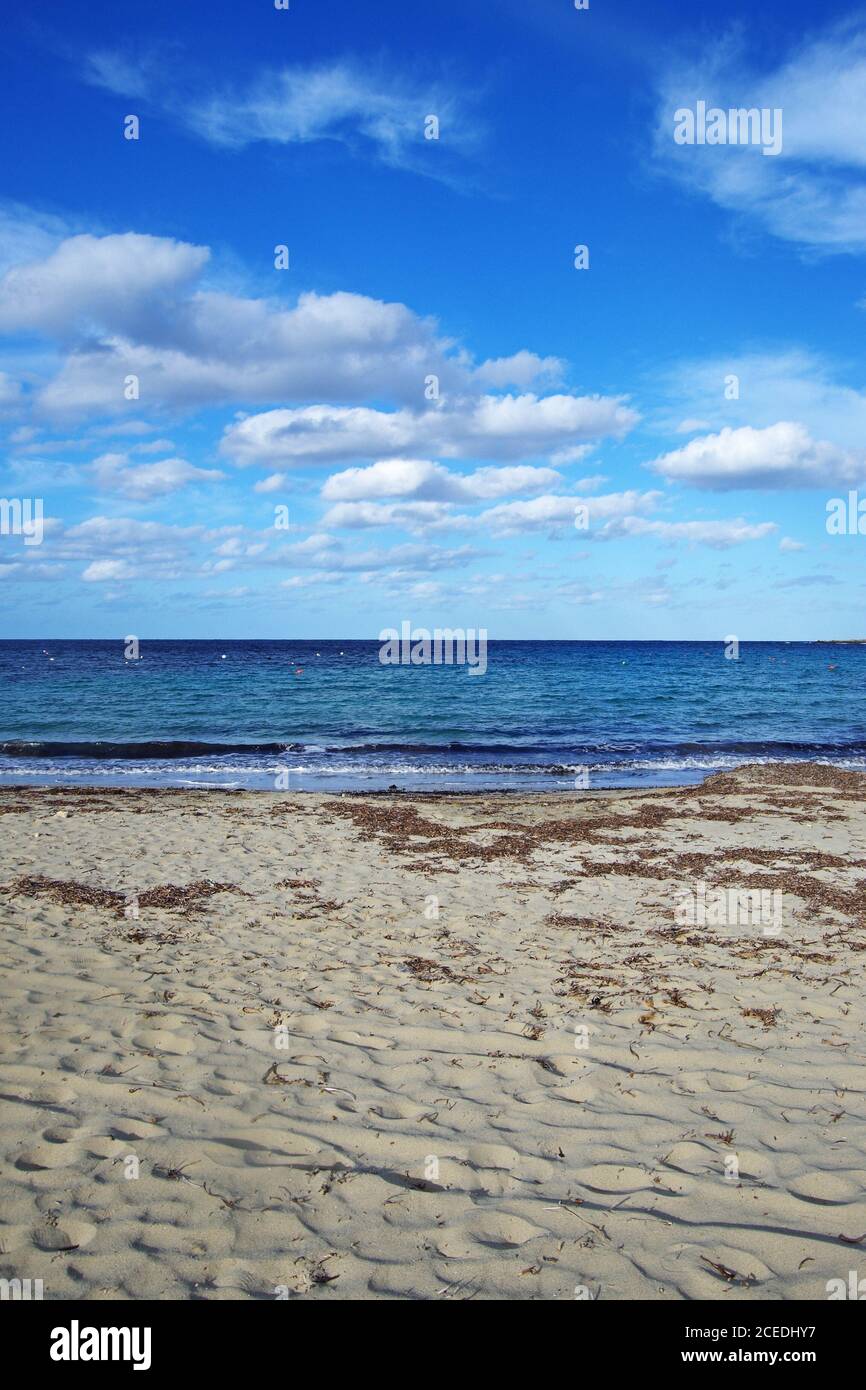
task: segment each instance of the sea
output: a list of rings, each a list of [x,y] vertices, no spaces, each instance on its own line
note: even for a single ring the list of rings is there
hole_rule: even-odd
[[[866,771],[866,645],[794,642],[741,643],[735,660],[723,642],[647,641],[489,641],[484,675],[460,665],[382,665],[378,640],[141,641],[138,659],[128,659],[123,640],[0,640],[0,784],[205,787],[299,791],[383,790],[432,791],[534,790],[571,792],[596,788],[691,784],[741,763],[814,760]]]

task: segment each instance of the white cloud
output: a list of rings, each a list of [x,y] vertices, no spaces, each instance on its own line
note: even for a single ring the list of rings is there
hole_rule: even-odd
[[[537,531],[550,531],[574,526],[577,506],[587,507],[589,522],[588,530],[579,529],[576,533],[583,542],[598,533],[600,523],[606,524],[616,519],[654,510],[664,495],[658,491],[644,492],[630,490],[625,492],[582,497],[578,496],[545,495],[528,501],[516,501],[502,504],[482,512],[477,519],[479,523],[490,528],[495,534],[505,536]]]
[[[808,38],[790,59],[770,73],[747,65],[739,46],[729,38],[703,50],[699,61],[675,60],[663,75],[660,87],[655,149],[659,166],[730,213],[749,218],[778,238],[827,251],[862,251],[866,244],[866,31],[862,20],[833,28],[821,39]],[[673,136],[675,110],[694,107],[699,99],[709,107],[782,109],[783,144],[778,156],[764,156],[757,145],[676,145]]]
[[[255,557],[264,552],[267,546],[262,542],[249,543],[242,535],[232,535],[215,548],[214,554],[224,558],[244,558]]]
[[[396,526],[418,533],[452,530],[474,530],[484,528],[501,537],[537,532],[552,534],[574,527],[578,507],[588,509],[589,529],[580,528],[577,533],[582,541],[606,534],[610,524],[620,518],[652,511],[662,499],[663,493],[631,491],[594,496],[574,494],[570,496],[546,494],[527,501],[515,500],[485,509],[478,514],[454,513],[452,501],[438,500],[387,502],[358,500],[335,503],[326,513],[321,523],[331,528],[378,528]],[[459,499],[477,501],[486,495],[477,487],[468,499],[465,495]],[[373,470],[348,470],[348,474],[362,475]],[[509,473],[513,470],[503,469],[482,471]],[[476,474],[466,479],[471,484]]]
[[[174,447],[173,441],[166,439],[157,439],[149,441],[138,443],[131,446],[129,452],[138,454],[169,453]]]
[[[606,530],[607,536],[652,536],[667,542],[685,541],[721,549],[751,541],[764,539],[779,529],[773,522],[750,523],[740,518],[732,520],[668,522],[628,516],[611,524]]]
[[[542,358],[524,349],[511,356],[487,360],[476,369],[475,378],[483,386],[499,389],[509,387],[528,388],[541,379],[553,384],[561,380],[565,370],[565,362],[553,356]]]
[[[260,494],[269,494],[283,490],[290,482],[289,475],[282,473],[275,473],[255,483],[253,491]]]
[[[21,385],[6,373],[0,370],[0,412],[5,413],[12,409],[20,407],[22,399]]]
[[[461,480],[464,487],[464,498],[468,500],[474,498],[485,500],[516,494],[538,492],[562,482],[562,475],[553,469],[526,465],[479,468]],[[593,480],[580,480],[585,483]]]
[[[769,351],[759,351],[705,359],[685,359],[669,370],[650,379],[650,389],[671,403],[658,414],[658,423],[663,430],[676,430],[683,413],[691,417],[682,433],[704,432],[747,424],[760,429],[786,419],[802,422],[815,439],[827,439],[843,448],[860,449],[866,436],[866,392],[844,384],[839,378],[841,368],[820,355],[797,347]],[[726,391],[726,381],[733,375],[738,381],[739,396],[732,399]]]
[[[171,494],[191,484],[218,481],[226,476],[221,471],[198,468],[181,458],[175,457],[144,465],[130,465],[128,456],[121,454],[105,454],[93,462],[92,471],[99,491],[115,493],[137,501],[146,501]]]
[[[24,205],[8,201],[0,204],[0,273],[4,273],[10,266],[48,258],[61,240],[68,238],[73,229],[66,220],[53,215],[38,212]]]
[[[765,429],[725,427],[719,433],[693,439],[688,444],[653,461],[647,466],[670,480],[719,491],[745,488],[782,489],[825,486],[830,483],[845,482],[854,483],[866,476],[864,459],[827,442],[813,440],[804,426],[794,422],[782,421]]]
[[[393,458],[378,461],[367,467],[347,469],[328,478],[322,488],[322,498],[331,501],[350,501],[397,497],[453,499],[455,492],[452,476],[447,469],[434,462],[416,459]]]
[[[779,549],[781,553],[793,553],[803,551],[807,548],[805,544],[787,536],[781,539],[779,545]]]
[[[433,320],[417,316],[407,306],[340,291],[327,295],[305,292],[289,307],[280,299],[252,299],[204,287],[200,279],[211,255],[207,247],[129,232],[99,237],[87,234],[68,238],[41,257],[10,267],[0,279],[0,333],[35,334],[54,340],[66,353],[56,374],[35,391],[36,406],[49,415],[71,416],[89,411],[116,414],[130,410],[123,391],[127,376],[137,376],[148,408],[304,402],[319,399],[349,404],[375,399],[423,407],[426,379],[435,374],[441,394],[456,405],[464,398],[479,404],[500,398],[478,396],[478,372],[469,353],[441,334]],[[516,376],[528,382],[550,374],[552,360],[522,350],[493,372],[498,377]]]
[[[164,296],[163,313],[168,309],[171,297],[198,277],[209,257],[209,249],[165,238],[129,233],[99,237],[85,234],[66,239],[45,258],[9,268],[0,281],[0,332],[44,330],[67,337],[80,328],[87,330],[93,325],[122,332],[148,331],[160,311],[152,306],[154,297]]]
[[[81,577],[88,582],[99,582],[124,580],[136,577],[138,571],[126,561],[116,559],[95,561],[88,565]]]
[[[196,550],[207,537],[202,526],[181,527],[129,518],[116,518],[99,515],[61,530],[60,534],[46,538],[43,548],[48,560],[66,562],[84,562],[87,568],[82,576],[90,581],[108,579],[176,579],[194,567]]]
[[[173,119],[210,145],[237,151],[257,142],[284,146],[329,141],[366,149],[382,164],[436,177],[448,177],[454,154],[469,154],[479,143],[480,128],[469,112],[474,100],[465,84],[459,92],[439,81],[411,81],[387,71],[382,64],[362,66],[357,62],[339,61],[311,66],[294,65],[262,70],[250,81],[205,91],[186,71],[182,82],[173,83],[165,62],[157,66],[152,57],[130,59],[117,52],[102,51],[92,54],[84,75],[89,82],[114,92],[149,98]],[[442,143],[425,139],[425,119],[432,113],[439,119]]]
[[[358,529],[394,526],[414,531],[419,531],[467,524],[467,520],[454,517],[451,511],[451,504],[433,501],[417,501],[390,503],[356,501],[337,503],[328,509],[322,519],[322,524],[329,527]]]
[[[520,396],[484,396],[417,412],[404,409],[389,412],[366,407],[350,408],[326,405],[274,410],[244,418],[226,429],[220,450],[239,465],[314,464],[368,457],[411,457],[417,452],[433,453],[441,457],[527,458],[606,436],[622,437],[638,418],[620,397],[537,396],[528,392]]]
[[[269,559],[269,563],[284,568],[322,569],[331,573],[346,572],[359,574],[387,569],[416,572],[435,571],[467,565],[484,556],[485,552],[470,546],[448,549],[429,545],[406,544],[385,548],[378,547],[363,551],[348,551],[340,540],[325,533],[317,533],[300,542],[287,545]]]
[[[138,375],[150,406],[196,407],[210,404],[310,399],[322,395],[348,401],[373,397],[421,401],[427,373],[437,372],[444,390],[461,387],[467,370],[436,335],[433,326],[400,304],[388,304],[341,291],[328,296],[302,293],[295,307],[201,290],[181,301],[157,300],[146,303],[147,315],[136,311],[123,331],[107,331],[96,347],[89,339],[77,345],[39,398],[44,409],[54,414],[86,410],[118,411],[123,407],[122,389],[126,375]],[[116,309],[109,316],[115,323],[120,316]],[[0,323],[4,312],[0,285]]]
[[[574,531],[581,543],[592,540],[610,540],[633,536],[653,536],[669,542],[680,540],[722,548],[749,540],[761,539],[778,529],[774,522],[752,524],[739,519],[733,520],[672,522],[650,519],[645,515],[654,511],[663,499],[663,493],[630,491],[595,496],[545,496],[527,501],[510,502],[484,511],[476,520],[500,537],[536,531],[565,533],[574,526],[576,506],[587,507],[589,528]]]
[[[561,481],[561,477],[555,470],[525,465],[481,468],[465,475],[456,473],[437,463],[427,460],[394,458],[378,461],[368,467],[347,469],[328,478],[322,489],[322,497],[329,501],[353,501],[400,497],[441,501],[467,501],[492,498],[522,492],[540,491]]]
[[[145,96],[151,88],[154,71],[150,57],[138,51],[133,59],[115,51],[102,50],[93,52],[87,56],[84,74],[88,82],[119,95],[130,96]]]

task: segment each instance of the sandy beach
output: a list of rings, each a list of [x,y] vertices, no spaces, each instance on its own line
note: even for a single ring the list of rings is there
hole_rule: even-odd
[[[866,1244],[865,776],[803,765],[742,768],[688,789],[558,795],[384,796],[9,788],[1,791],[0,945],[2,1139],[0,1277],[43,1279],[45,1298],[794,1299],[827,1298],[826,1283],[862,1266]],[[780,924],[682,922],[678,895],[733,888],[782,894]]]

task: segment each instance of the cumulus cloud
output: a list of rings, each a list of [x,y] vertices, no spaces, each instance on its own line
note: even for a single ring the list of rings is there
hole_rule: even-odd
[[[402,497],[453,499],[457,494],[452,474],[443,466],[428,460],[394,458],[378,461],[367,467],[347,469],[328,478],[322,488],[322,497],[331,501],[353,501],[379,498]]]
[[[589,539],[612,520],[654,510],[663,498],[659,491],[642,492],[630,490],[624,492],[582,497],[578,496],[546,495],[530,500],[505,503],[481,512],[477,520],[498,535],[506,536],[538,531],[548,532],[569,526],[574,527],[578,508],[586,508],[589,524],[586,530],[580,529],[581,540]]]
[[[373,397],[421,401],[427,373],[439,374],[443,390],[462,388],[466,372],[458,358],[448,356],[448,345],[437,338],[433,326],[399,304],[388,304],[344,291],[325,296],[305,292],[290,310],[276,303],[201,290],[180,303],[151,303],[148,323],[137,316],[123,332],[107,331],[97,345],[88,339],[75,346],[56,377],[39,394],[42,408],[54,414],[88,410],[118,411],[124,379],[132,373],[140,378],[152,406],[189,408],[210,405],[313,399],[322,395],[345,402]],[[3,291],[0,285],[0,323],[3,310]]]
[[[255,483],[253,491],[260,494],[270,494],[284,490],[291,482],[289,475],[282,473],[275,473]]]
[[[194,466],[182,458],[174,457],[143,465],[131,465],[127,454],[105,454],[95,460],[91,468],[99,491],[115,493],[142,502],[169,495],[191,484],[218,481],[226,475],[218,470],[209,470]]]
[[[169,311],[173,295],[196,279],[209,258],[209,249],[165,238],[129,233],[100,237],[85,234],[66,239],[44,259],[10,267],[0,281],[0,332],[44,330],[64,338],[96,327],[114,331],[147,333],[156,326],[153,297],[163,297],[163,313]]]
[[[143,578],[164,580],[178,578],[194,565],[196,550],[207,535],[203,527],[185,527],[121,517],[116,518],[99,515],[62,529],[61,533],[45,543],[47,558],[64,562],[83,562],[87,566],[81,577],[93,582]]]
[[[138,376],[143,399],[150,408],[179,408],[324,400],[349,404],[373,399],[423,407],[427,379],[438,377],[440,398],[468,396],[479,403],[479,373],[524,384],[549,376],[555,360],[524,351],[477,369],[469,353],[441,334],[435,322],[402,305],[342,291],[326,295],[304,292],[290,307],[279,299],[251,298],[215,290],[201,281],[211,253],[207,247],[129,232],[98,237],[87,234],[66,238],[42,257],[9,267],[0,279],[0,333],[35,334],[54,340],[66,353],[58,372],[35,392],[36,405],[50,415],[71,417],[85,412],[118,414],[128,407],[123,392],[127,376]]]
[[[322,524],[329,527],[354,529],[387,527],[392,526],[419,532],[427,530],[447,528],[451,529],[468,524],[468,519],[455,517],[450,504],[435,501],[383,502],[354,501],[338,503],[328,509],[322,519]]]
[[[543,490],[561,481],[561,475],[552,469],[525,465],[481,468],[465,475],[456,473],[437,463],[427,460],[395,458],[380,460],[367,467],[347,469],[330,477],[321,489],[324,500],[347,502],[399,497],[443,501],[467,501]]]
[[[588,525],[577,530],[581,541],[594,540],[606,541],[634,536],[651,536],[668,542],[683,541],[723,548],[750,540],[759,540],[777,530],[776,524],[771,522],[752,524],[739,519],[732,520],[671,522],[650,518],[647,514],[656,511],[664,496],[658,491],[642,492],[630,491],[585,497],[548,495],[530,500],[506,503],[482,512],[476,520],[500,537],[536,531],[561,533],[574,526],[577,508],[586,509]]]
[[[100,582],[126,580],[137,577],[137,570],[126,561],[116,559],[95,561],[88,565],[81,576],[84,581],[91,582]]]
[[[524,349],[511,356],[487,360],[476,369],[475,378],[483,386],[499,389],[510,387],[526,388],[543,379],[549,383],[557,383],[564,376],[565,364],[561,359],[551,356],[543,358]]]
[[[517,396],[466,398],[433,409],[385,411],[368,407],[351,408],[323,405],[268,411],[242,419],[226,429],[220,450],[240,466],[321,464],[366,457],[412,458],[417,452],[436,454],[441,457],[529,458],[605,437],[622,437],[639,418],[621,397],[578,397],[560,394],[544,397],[529,393]]]
[[[718,433],[694,439],[681,448],[665,454],[647,466],[670,480],[719,491],[747,488],[758,489],[784,489],[825,486],[829,483],[856,483],[866,475],[865,460],[826,441],[814,441],[801,423],[783,421],[764,429],[726,427]]]

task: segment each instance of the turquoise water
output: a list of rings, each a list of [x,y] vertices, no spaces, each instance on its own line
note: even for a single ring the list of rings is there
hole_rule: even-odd
[[[815,758],[866,769],[866,647],[786,643],[742,643],[739,660],[726,660],[722,642],[490,642],[485,675],[471,675],[465,666],[389,666],[380,664],[378,641],[141,642],[140,661],[125,661],[123,641],[0,641],[0,779],[10,782],[188,786],[275,787],[330,790],[397,786],[408,789],[536,788],[574,790],[576,778],[588,777],[590,786],[687,783],[742,762]]]

